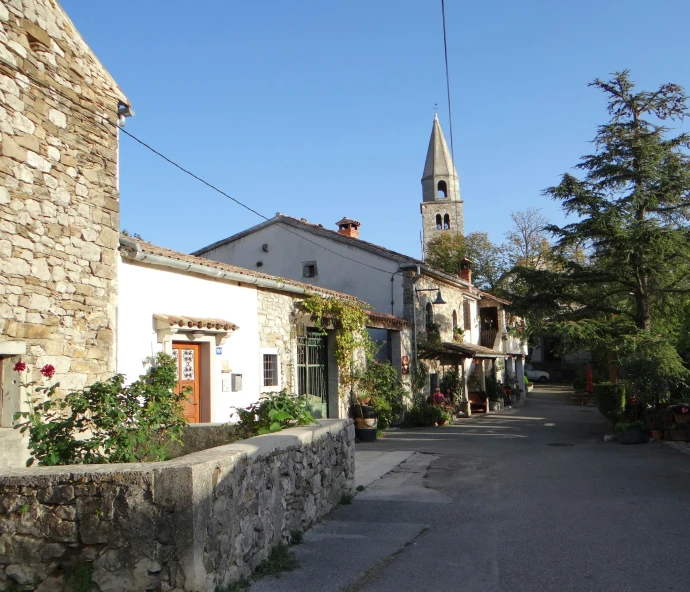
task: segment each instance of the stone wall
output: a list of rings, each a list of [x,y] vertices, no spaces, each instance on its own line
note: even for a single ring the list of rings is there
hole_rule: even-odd
[[[116,126],[118,102],[126,100],[55,0],[13,0],[0,2],[0,177],[0,257],[3,263],[0,278],[0,344],[14,342],[27,348],[25,358],[35,379],[43,364],[52,364],[57,370],[56,378],[64,388],[79,388],[114,372],[113,335],[117,292],[116,271],[119,219],[117,176],[118,135]]]
[[[354,429],[351,420],[322,420],[318,426],[296,428],[192,454],[169,462],[124,465],[72,466],[16,470],[0,474],[0,583],[10,580],[40,592],[67,592],[64,579],[77,568],[92,567],[92,578],[102,592],[140,592],[144,590],[212,592],[250,574],[276,544],[289,538],[292,532],[302,532],[337,505],[343,493],[352,493],[354,474]]]
[[[422,217],[422,228],[424,245],[425,257],[428,255],[427,250],[428,243],[437,236],[447,233],[457,233],[464,234],[463,202],[459,200],[438,200],[440,201],[424,202],[420,205]],[[437,229],[436,216],[441,215],[442,222],[446,214],[450,220],[450,229],[446,230],[442,229]]]
[[[260,348],[274,348],[278,351],[281,377],[280,384],[290,392],[296,392],[297,386],[295,374],[296,355],[295,332],[295,304],[300,301],[293,296],[259,288],[257,295]]]

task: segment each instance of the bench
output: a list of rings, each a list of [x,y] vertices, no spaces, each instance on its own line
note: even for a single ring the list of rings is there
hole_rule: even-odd
[[[589,404],[594,397],[594,395],[586,392],[578,392],[571,395],[569,399],[571,403],[579,404],[582,406]]]
[[[482,392],[469,392],[468,395],[471,410],[473,411],[478,410],[488,414],[489,408],[489,402],[486,393]]]

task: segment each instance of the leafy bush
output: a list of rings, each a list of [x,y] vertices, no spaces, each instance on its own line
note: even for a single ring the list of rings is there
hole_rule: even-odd
[[[487,396],[490,401],[495,402],[499,401],[501,399],[503,392],[502,386],[500,386],[494,372],[492,372],[485,377],[486,389]]]
[[[15,413],[14,420],[26,420],[15,425],[22,433],[29,432],[29,446],[33,457],[26,462],[29,467],[36,459],[40,465],[91,464],[166,460],[166,446],[172,441],[180,443],[183,428],[187,423],[184,417],[185,392],[177,392],[177,366],[175,358],[162,352],[144,362],[150,367],[139,379],[128,386],[124,386],[125,376],[118,374],[107,380],[68,394],[62,399],[58,394],[59,382],[48,386],[36,386],[36,382],[26,384],[30,411]],[[48,379],[54,372],[53,366],[45,366],[41,371]],[[27,365],[19,361],[15,367],[23,371]]]
[[[437,405],[430,405],[423,403],[414,406],[409,412],[408,420],[411,426],[418,426],[425,427],[452,421],[452,416],[445,408]]]
[[[598,409],[611,423],[615,424],[624,416],[625,408],[625,390],[623,384],[603,383],[593,384],[593,392]]]
[[[277,393],[268,395],[246,408],[235,408],[239,417],[239,422],[233,429],[240,433],[243,438],[275,432],[297,425],[306,425],[317,423],[309,410],[306,396],[289,395],[285,389]]]

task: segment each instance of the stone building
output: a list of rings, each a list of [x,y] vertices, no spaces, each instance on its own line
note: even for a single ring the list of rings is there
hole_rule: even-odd
[[[458,175],[437,116],[435,116],[422,178],[422,192],[423,200],[420,206],[422,217],[422,229],[423,259],[427,254],[427,245],[436,236],[445,232],[464,234],[463,202],[461,198]]]
[[[0,402],[0,448],[5,452],[16,435],[6,429],[20,404],[18,382],[9,370],[17,354],[28,364],[28,380],[37,377],[37,369],[51,363],[63,388],[76,388],[109,375],[115,370],[114,336],[117,295],[117,257],[119,226],[118,175],[118,115],[129,109],[127,99],[76,30],[55,0],[16,0],[0,3],[0,259]]]
[[[187,419],[193,423],[227,423],[236,407],[245,407],[257,401],[260,395],[283,390],[307,396],[312,413],[317,418],[347,418],[347,395],[341,388],[335,354],[335,330],[319,331],[301,305],[309,293],[355,301],[353,296],[291,280],[271,276],[267,274],[172,251],[143,241],[121,236],[120,294],[118,310],[117,369],[131,379],[141,373],[143,359],[160,350],[178,357],[181,384],[192,388],[192,397],[187,409]],[[408,324],[390,315],[371,313],[368,322],[371,329],[409,331]]]

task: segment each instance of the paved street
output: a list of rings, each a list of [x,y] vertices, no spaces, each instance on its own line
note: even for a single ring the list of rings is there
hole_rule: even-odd
[[[295,550],[302,563],[301,569],[278,580],[265,580],[251,588],[259,590],[293,590],[307,583],[312,589],[381,592],[423,591],[586,592],[684,591],[690,589],[690,577],[684,559],[688,547],[690,475],[690,458],[657,442],[636,447],[602,442],[605,423],[595,408],[565,404],[566,392],[556,386],[533,392],[524,406],[498,415],[473,419],[459,426],[396,431],[374,444],[358,445],[358,451],[417,451],[400,466],[368,487],[349,505],[341,506],[312,531]]]

